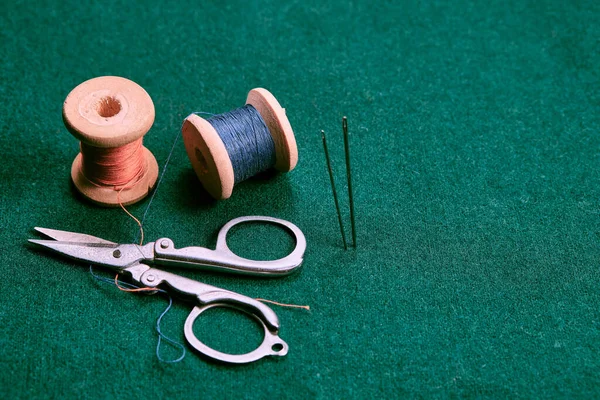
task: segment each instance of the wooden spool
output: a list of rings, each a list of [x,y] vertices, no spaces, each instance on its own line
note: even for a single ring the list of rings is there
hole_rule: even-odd
[[[182,133],[187,153],[196,174],[204,187],[214,199],[226,199],[231,196],[234,185],[234,171],[231,161],[221,137],[208,121],[196,115],[192,114],[186,118],[182,127]],[[285,110],[267,89],[257,88],[249,92],[246,103],[253,106],[261,115],[274,141],[276,153],[276,163],[274,168],[280,171],[285,172],[292,170],[296,165],[298,160],[298,151],[293,131],[286,115]]]
[[[74,137],[88,145],[101,148],[117,148],[142,138],[149,130],[154,122],[155,112],[153,103],[147,92],[137,84],[127,79],[113,76],[105,76],[91,79],[80,84],[69,93],[63,105],[63,118],[65,126]],[[144,147],[143,154],[146,164],[142,175],[135,181],[121,187],[99,185],[86,177],[82,168],[82,153],[79,153],[72,164],[71,175],[73,182],[78,191],[93,202],[103,206],[114,206],[132,204],[146,197],[153,188],[158,176],[158,165],[152,153]]]

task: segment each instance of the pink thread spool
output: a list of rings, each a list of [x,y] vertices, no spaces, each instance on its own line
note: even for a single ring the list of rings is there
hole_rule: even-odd
[[[77,190],[94,203],[105,206],[115,206],[132,204],[146,197],[154,186],[158,176],[158,165],[152,153],[142,145],[143,136],[148,132],[154,121],[155,113],[153,102],[147,92],[137,84],[125,78],[110,76],[104,76],[85,81],[71,91],[64,102],[63,111],[64,124],[71,134],[81,141],[81,151],[72,163],[71,176]]]

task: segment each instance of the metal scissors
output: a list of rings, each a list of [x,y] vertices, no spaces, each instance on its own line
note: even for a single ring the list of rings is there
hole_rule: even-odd
[[[215,250],[199,247],[188,247],[176,249],[172,240],[165,237],[144,245],[128,244],[119,244],[89,235],[36,227],[35,230],[47,236],[53,240],[42,240],[30,239],[29,241],[76,260],[95,264],[110,268],[130,278],[132,282],[146,287],[162,289],[175,295],[192,301],[195,305],[184,324],[184,333],[189,345],[201,353],[213,359],[231,363],[245,363],[252,362],[267,356],[285,356],[288,351],[288,345],[279,336],[279,320],[271,308],[256,300],[246,296],[212,286],[150,266],[156,264],[180,267],[202,267],[206,269],[262,276],[283,276],[291,273],[301,265],[306,247],[306,240],[302,232],[296,225],[284,220],[262,216],[247,216],[234,219],[223,226],[219,232]],[[227,354],[210,348],[197,339],[192,330],[193,323],[203,311],[218,306],[237,309],[258,320],[264,328],[264,338],[262,344],[255,350],[245,354]],[[257,261],[240,257],[233,253],[227,245],[226,238],[228,231],[237,224],[254,221],[272,223],[282,226],[294,235],[296,242],[296,248],[284,258],[270,261]]]

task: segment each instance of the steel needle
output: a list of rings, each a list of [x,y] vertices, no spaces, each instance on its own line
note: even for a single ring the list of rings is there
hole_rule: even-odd
[[[321,130],[322,139],[323,143],[324,151],[331,183],[334,200],[339,222],[340,228],[341,233],[344,245],[344,249],[347,250],[347,244],[343,226],[343,224],[339,204],[335,185],[334,180],[327,144],[325,134],[323,130]]]
[[[348,133],[347,120],[346,116],[344,116],[342,122],[343,133],[344,139],[345,153],[347,176],[347,180],[349,197],[349,201],[351,222],[352,233],[353,245],[356,249],[356,234],[355,223],[354,204],[353,199],[352,178],[350,158],[349,141]]]

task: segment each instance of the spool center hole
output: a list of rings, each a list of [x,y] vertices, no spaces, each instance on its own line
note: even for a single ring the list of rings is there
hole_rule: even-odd
[[[101,98],[97,106],[97,111],[100,116],[106,118],[112,117],[116,115],[121,111],[122,107],[120,102],[115,97],[109,96]]]
[[[195,148],[195,156],[198,163],[197,165],[198,167],[199,172],[198,173],[202,175],[208,173],[208,168],[206,160],[201,151],[199,148]]]

